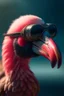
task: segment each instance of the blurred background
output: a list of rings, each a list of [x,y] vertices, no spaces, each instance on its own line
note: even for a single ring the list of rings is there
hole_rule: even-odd
[[[58,45],[60,49],[62,54],[62,58],[64,58],[64,1],[62,0],[0,0],[0,59],[2,58],[1,55],[1,49],[3,38],[3,33],[5,33],[8,29],[13,20],[17,18],[22,15],[31,14],[36,15],[41,17],[45,22],[52,23],[56,24],[56,25],[58,29],[58,33],[56,37],[54,39]],[[35,58],[31,59],[30,63],[30,67],[31,69],[34,73],[40,84],[40,92],[38,96],[64,96],[64,59],[63,59],[61,68],[59,69],[57,69],[57,65],[54,69],[52,69],[49,61],[43,57],[37,57],[39,58]]]

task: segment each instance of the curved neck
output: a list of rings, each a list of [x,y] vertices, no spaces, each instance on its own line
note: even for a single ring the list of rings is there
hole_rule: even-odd
[[[15,60],[13,65],[14,65],[13,69],[8,72],[10,73],[6,74],[6,75],[10,81],[15,81],[18,77],[18,81],[21,76],[23,70],[24,72],[28,70],[29,70],[28,61],[29,63],[28,59],[21,58],[17,57]]]
[[[5,73],[5,75],[9,76],[7,75],[11,74],[9,73],[13,71],[16,65],[16,63],[20,68],[24,68],[25,70],[29,68],[28,63],[29,65],[29,60],[31,59],[22,58],[18,57],[15,53],[13,42],[13,39],[6,37],[3,43],[2,52],[2,58],[3,66]],[[17,63],[18,63],[19,64],[17,64]]]

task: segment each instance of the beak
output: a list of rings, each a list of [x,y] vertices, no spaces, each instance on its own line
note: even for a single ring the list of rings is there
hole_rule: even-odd
[[[46,41],[44,41],[40,39],[40,41],[37,41],[33,42],[33,50],[35,53],[45,57],[52,62],[51,63],[52,68],[54,68],[57,63],[57,68],[60,68],[62,61],[61,53],[60,52],[57,46],[54,41],[50,38],[47,38],[46,36],[45,40]]]

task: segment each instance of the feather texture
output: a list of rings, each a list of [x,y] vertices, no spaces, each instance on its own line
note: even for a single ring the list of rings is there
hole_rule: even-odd
[[[5,88],[4,90],[7,92],[8,96],[10,96],[10,93],[13,93],[11,94],[15,93],[19,94],[16,92],[21,92],[19,93],[24,94],[19,96],[25,96],[23,95],[28,96],[36,96],[36,95],[39,91],[39,85],[34,75],[30,70],[31,69],[26,70],[22,68],[20,68],[20,66],[17,62],[16,64],[18,65],[15,65],[14,71],[13,71],[9,74],[9,78],[8,79],[5,83],[4,89]],[[15,73],[15,74],[14,75],[14,73]],[[10,92],[9,93],[9,91],[10,91]]]

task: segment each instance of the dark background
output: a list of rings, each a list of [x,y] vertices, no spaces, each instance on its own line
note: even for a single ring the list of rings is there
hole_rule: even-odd
[[[3,37],[3,33],[7,31],[9,27],[9,26],[12,22],[13,20],[17,18],[21,15],[32,14],[40,16],[45,22],[55,23],[58,29],[58,33],[56,37],[54,38],[60,49],[62,54],[63,59],[64,57],[64,1],[62,0],[0,0],[0,59],[1,57],[1,49]],[[62,61],[62,65],[60,69],[57,69],[57,67],[53,69],[51,68],[50,63],[48,60],[43,57],[39,57],[37,58],[33,58],[30,63],[30,67],[33,71],[40,84],[40,92],[38,96],[64,96],[64,60]]]

